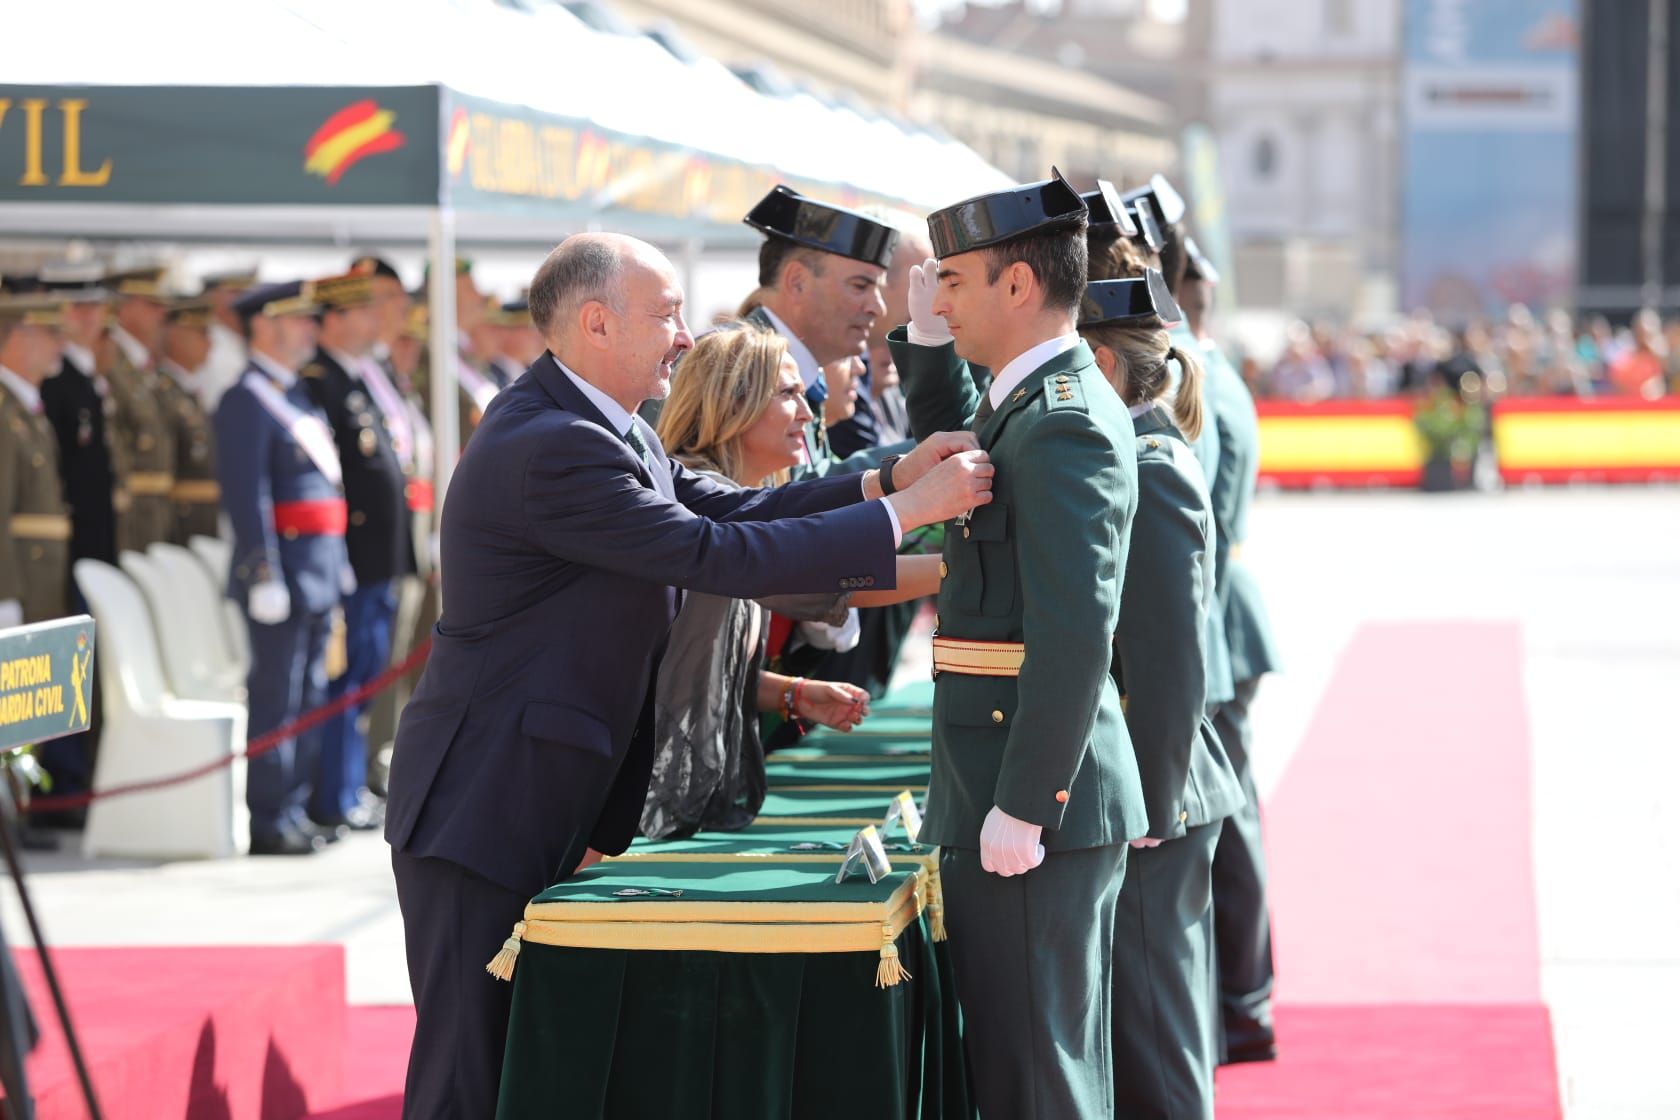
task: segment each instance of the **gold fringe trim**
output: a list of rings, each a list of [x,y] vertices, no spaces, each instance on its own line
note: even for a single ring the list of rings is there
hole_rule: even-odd
[[[659,924],[698,923],[789,923],[792,927],[808,929],[815,925],[878,921],[882,912],[892,912],[915,895],[920,876],[911,876],[885,900],[846,902],[783,902],[691,901],[676,898],[654,901],[553,901],[528,903],[525,912],[526,922],[565,923],[573,921],[594,924],[635,923]]]
[[[684,921],[640,922],[548,921],[529,918],[522,936],[523,942],[570,948],[757,953],[818,953],[880,951],[885,930],[889,944],[918,916],[915,896],[909,882],[896,908],[883,907],[872,920],[864,922],[821,922],[783,921],[764,923]],[[782,903],[785,919],[792,908]],[[889,915],[883,923],[880,912]]]
[[[521,940],[527,932],[527,925],[523,920],[514,925],[512,935],[505,940],[501,948],[495,956],[486,966],[486,971],[494,978],[505,982],[511,981],[521,944]]]
[[[895,942],[897,935],[890,925],[883,925],[881,929],[882,945],[879,952],[880,960],[877,968],[875,986],[879,989],[897,985],[906,979],[911,978],[911,974],[903,965]]]
[[[944,917],[942,880],[938,867],[938,849],[924,867],[924,872],[928,879],[928,895],[927,910],[931,939],[936,942],[945,942],[948,938]]]

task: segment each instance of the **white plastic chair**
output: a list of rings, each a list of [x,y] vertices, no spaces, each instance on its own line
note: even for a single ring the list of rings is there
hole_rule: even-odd
[[[102,562],[86,559],[75,562],[74,576],[98,625],[95,656],[103,704],[103,731],[94,780],[96,790],[181,772],[245,749],[248,716],[243,705],[178,699],[165,684],[153,625],[140,590],[119,570]],[[186,783],[91,803],[82,845],[84,855],[177,858],[220,858],[237,854],[249,827],[244,795],[245,761],[241,759]]]
[[[251,657],[246,618],[237,604],[225,597],[231,563],[231,546],[226,540],[204,536],[193,536],[189,542],[191,550],[204,564],[210,573],[217,593],[221,600],[220,612],[224,622],[224,633],[242,677],[249,672]]]
[[[182,549],[165,561],[154,550],[174,546],[154,544],[147,555],[125,550],[119,558],[121,568],[141,588],[149,606],[171,692],[183,699],[244,703],[243,679],[231,664],[220,606],[209,586],[208,573],[192,554]]]
[[[244,698],[235,680],[228,680],[223,648],[222,622],[215,611],[203,611],[203,581],[183,587],[152,557],[140,552],[124,552],[118,558],[124,573],[139,587],[151,609],[151,630],[158,640],[158,651],[163,657],[163,668],[171,692],[182,700],[222,700],[228,704],[242,704]]]

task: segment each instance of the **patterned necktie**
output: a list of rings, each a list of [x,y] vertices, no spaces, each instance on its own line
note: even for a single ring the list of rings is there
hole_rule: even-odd
[[[633,421],[631,426],[624,435],[625,441],[637,455],[645,467],[650,465],[649,451],[645,443],[639,434]]]
[[[982,429],[986,422],[993,414],[995,410],[991,400],[991,396],[989,392],[982,395],[975,413],[970,429],[977,433]]]

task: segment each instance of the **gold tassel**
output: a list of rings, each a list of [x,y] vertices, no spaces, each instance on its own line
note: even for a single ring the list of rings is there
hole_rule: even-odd
[[[937,866],[929,868],[928,898],[927,909],[929,916],[930,935],[934,942],[945,942],[948,937],[944,918],[942,888],[942,880]]]
[[[511,981],[515,965],[521,946],[521,939],[526,929],[524,920],[514,924],[512,936],[505,940],[499,952],[486,966],[486,971],[495,978],[502,981]]]
[[[883,925],[883,947],[880,952],[880,959],[877,970],[876,988],[883,988],[893,986],[912,976],[902,965],[895,942],[896,938],[890,925]]]

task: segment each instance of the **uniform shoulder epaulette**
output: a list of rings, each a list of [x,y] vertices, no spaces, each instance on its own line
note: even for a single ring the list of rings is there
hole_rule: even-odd
[[[318,363],[312,361],[304,366],[300,372],[301,377],[313,379],[320,379],[324,377],[326,373],[325,367]]]
[[[1044,383],[1046,407],[1047,411],[1059,409],[1073,409],[1080,412],[1087,411],[1087,403],[1080,376],[1076,374],[1060,373],[1045,379]]]

